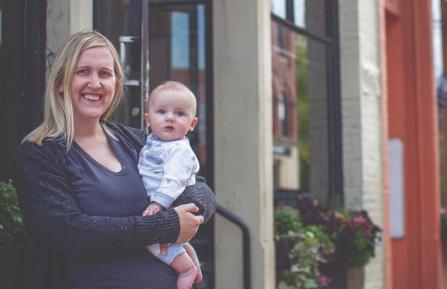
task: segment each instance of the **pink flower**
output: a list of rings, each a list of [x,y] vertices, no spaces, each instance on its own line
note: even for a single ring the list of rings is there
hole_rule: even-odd
[[[319,278],[320,283],[322,286],[326,286],[330,284],[332,281],[332,279],[331,278],[327,276],[321,275]]]

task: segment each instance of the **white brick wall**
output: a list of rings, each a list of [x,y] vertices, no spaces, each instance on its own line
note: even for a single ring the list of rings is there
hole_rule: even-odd
[[[366,209],[375,222],[383,226],[383,212],[382,153],[381,147],[382,141],[381,120],[380,53],[378,13],[378,1],[339,0],[341,67],[343,146],[344,177],[345,193],[345,204],[347,208],[360,209]],[[349,270],[348,289],[375,289],[384,288],[385,284],[383,245],[377,248],[377,256],[363,269]]]

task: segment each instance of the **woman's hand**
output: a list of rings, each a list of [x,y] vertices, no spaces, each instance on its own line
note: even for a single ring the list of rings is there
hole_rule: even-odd
[[[194,213],[198,212],[199,208],[193,203],[188,203],[190,204],[181,205],[174,208],[174,209],[178,215],[180,224],[180,231],[179,236],[176,243],[185,243],[189,241],[197,232],[200,224],[204,222],[204,216],[195,216]]]

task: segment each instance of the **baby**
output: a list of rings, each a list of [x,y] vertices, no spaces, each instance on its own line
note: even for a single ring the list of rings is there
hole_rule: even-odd
[[[143,215],[152,215],[171,206],[178,196],[182,193],[186,186],[195,184],[195,175],[199,170],[199,163],[185,135],[195,127],[198,121],[196,115],[196,99],[191,90],[181,83],[173,81],[167,81],[155,88],[149,96],[147,112],[144,116],[147,126],[151,128],[152,132],[147,138],[146,144],[140,152],[138,167],[147,193],[150,198],[150,203]],[[199,266],[196,266],[190,256],[197,260],[194,249],[188,244],[183,245],[172,243],[165,249],[160,250],[160,244],[155,244],[147,247],[149,251],[178,272],[177,289],[190,289],[194,281],[202,278]]]

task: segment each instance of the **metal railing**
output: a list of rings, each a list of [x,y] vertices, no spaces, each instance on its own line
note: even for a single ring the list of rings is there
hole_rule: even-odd
[[[226,219],[236,225],[241,229],[243,237],[243,279],[244,289],[251,289],[251,259],[250,234],[249,229],[245,222],[240,218],[232,212],[219,205],[218,204],[216,211],[218,213]]]

